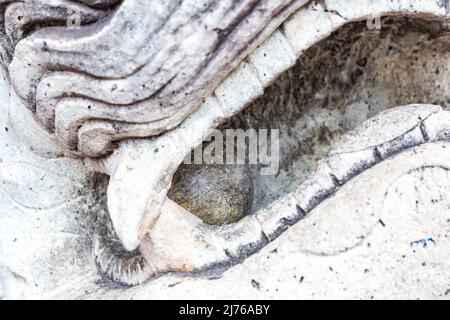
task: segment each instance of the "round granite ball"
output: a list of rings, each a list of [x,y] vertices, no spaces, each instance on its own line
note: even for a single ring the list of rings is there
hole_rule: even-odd
[[[207,224],[214,225],[221,225],[235,223],[248,214],[251,208],[253,197],[253,186],[251,174],[248,166],[244,165],[182,165],[178,170],[174,176],[172,186],[168,194],[169,198],[201,219]]]

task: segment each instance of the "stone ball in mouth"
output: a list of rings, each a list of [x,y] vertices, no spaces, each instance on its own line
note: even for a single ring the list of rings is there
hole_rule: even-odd
[[[173,178],[173,185],[168,194],[168,197],[201,219],[204,223],[212,225],[223,225],[237,222],[249,213],[252,204],[253,196],[253,187],[252,180],[248,166],[244,165],[210,165],[206,164],[200,165],[192,164],[190,165],[182,165]]]

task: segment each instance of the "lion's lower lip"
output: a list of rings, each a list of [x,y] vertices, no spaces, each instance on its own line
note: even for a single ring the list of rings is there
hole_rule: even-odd
[[[283,233],[286,229],[300,221],[325,200],[330,198],[348,181],[392,156],[410,148],[446,138],[445,133],[450,129],[435,126],[436,119],[450,119],[450,114],[435,106],[419,105],[410,105],[382,113],[375,121],[386,137],[391,133],[384,131],[382,124],[387,124],[394,119],[402,119],[406,121],[398,124],[403,127],[397,137],[383,141],[383,133],[378,138],[371,135],[373,124],[369,123],[354,134],[352,141],[342,144],[321,161],[316,171],[294,191],[282,197],[270,205],[232,225],[217,227],[207,226],[180,207],[169,200],[163,208],[161,216],[148,235],[149,242],[144,241],[141,245],[141,250],[148,261],[163,261],[169,270],[183,272],[201,271],[212,268],[228,266],[249,256]],[[177,233],[177,237],[167,236]],[[189,256],[185,255],[186,250],[190,252]],[[344,151],[350,148],[355,151]],[[170,247],[170,255],[166,254]],[[413,170],[414,164],[410,164]]]

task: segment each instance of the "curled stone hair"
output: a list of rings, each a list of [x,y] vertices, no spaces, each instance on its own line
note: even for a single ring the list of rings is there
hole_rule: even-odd
[[[175,127],[197,108],[200,104],[238,63],[297,8],[307,1],[301,0],[256,1],[252,0],[201,1],[193,0],[183,1],[123,0],[71,1],[27,0],[23,2],[1,1],[5,15],[5,27],[3,41],[9,49],[3,54],[6,64],[12,58],[9,68],[12,83],[18,96],[34,114],[35,118],[66,150],[82,156],[98,157],[109,154],[119,140],[154,136]],[[77,12],[82,28],[66,27],[67,21]]]

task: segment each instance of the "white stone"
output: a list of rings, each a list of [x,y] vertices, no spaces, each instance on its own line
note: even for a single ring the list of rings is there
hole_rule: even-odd
[[[449,113],[436,106],[420,104],[394,108],[376,116],[343,137],[319,163],[316,171],[289,193],[237,223],[229,226],[208,226],[166,197],[172,177],[182,161],[212,130],[258,98],[278,76],[292,67],[300,56],[345,24],[385,15],[409,15],[448,22],[449,9],[436,0],[363,1],[329,0],[316,2],[279,0],[260,3],[264,13],[244,12],[246,24],[233,24],[226,14],[234,1],[221,1],[215,10],[198,16],[202,5],[192,0],[174,12],[176,0],[149,6],[145,0],[126,0],[118,7],[108,4],[115,13],[102,24],[95,21],[109,15],[109,11],[66,1],[26,1],[0,4],[5,16],[5,32],[0,34],[0,47],[6,70],[0,90],[0,298],[106,298],[121,299],[206,298],[211,299],[272,298],[377,298],[448,298],[449,253],[448,249],[449,165]],[[132,285],[157,275],[161,277],[131,288],[114,288],[104,285],[92,250],[96,219],[107,199],[110,218],[118,237],[127,251],[138,248],[147,263],[144,272],[125,279]],[[46,14],[54,23],[64,23],[67,6],[83,9],[83,23],[91,23],[90,33],[49,27],[26,35],[28,25],[16,17]],[[93,171],[100,171],[111,176],[105,200]],[[317,121],[312,113],[298,121],[298,125]],[[336,109],[327,118],[330,123],[341,112]],[[435,76],[444,91],[448,80]],[[243,6],[230,11],[238,17]],[[366,118],[360,115],[350,118],[355,122]],[[204,18],[185,23],[194,16]],[[187,272],[183,277],[170,272]]]

